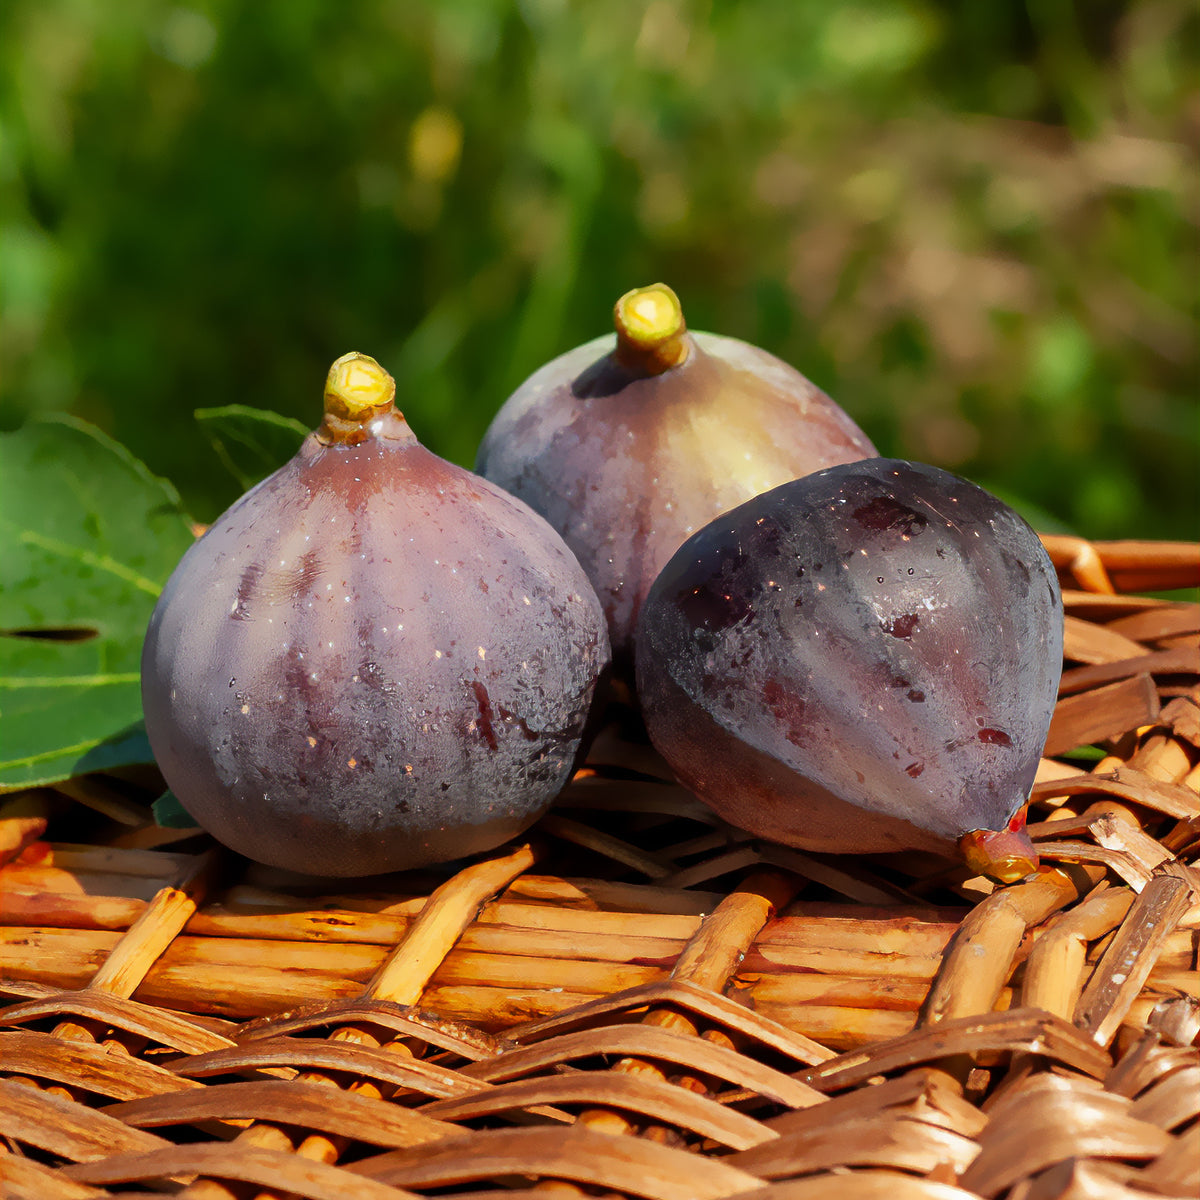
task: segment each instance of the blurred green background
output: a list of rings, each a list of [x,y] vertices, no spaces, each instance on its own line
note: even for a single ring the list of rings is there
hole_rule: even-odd
[[[1200,22],[1191,0],[1030,0],[1026,5],[914,0],[790,0],[603,2],[322,0],[6,0],[0,7],[0,417],[10,429],[31,409],[66,408],[101,425],[179,486],[196,517],[210,520],[237,492],[192,419],[194,408],[240,401],[316,421],[327,365],[350,348],[374,354],[398,378],[400,405],[427,446],[465,465],[505,395],[542,361],[609,328],[611,304],[626,289],[662,278],[681,294],[690,325],[750,339],[789,360],[840,401],[885,452],[940,464],[1018,501],[1039,527],[1098,537],[1198,536],[1197,142],[1200,131]]]

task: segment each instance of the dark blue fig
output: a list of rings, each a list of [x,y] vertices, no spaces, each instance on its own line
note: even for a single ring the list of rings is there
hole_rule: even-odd
[[[141,668],[147,733],[167,782],[193,817],[225,844],[259,861],[315,874],[359,875],[429,864],[492,848],[525,829],[547,808],[570,775],[598,675],[609,659],[601,608],[579,564],[547,522],[510,494],[422,449],[393,404],[393,381],[371,358],[349,354],[331,370],[324,422],[287,465],[241,498],[189,549],[165,587],[148,629]]]
[[[726,820],[752,833],[798,847],[834,852],[877,852],[909,847],[961,854],[999,877],[1018,877],[1036,865],[1020,811],[1028,798],[1053,711],[1061,668],[1063,613],[1056,573],[1036,534],[1011,508],[973,484],[933,467],[897,460],[873,459],[823,470],[758,496],[712,522],[681,547],[651,587],[637,635],[637,687],[651,739],[684,783]]]

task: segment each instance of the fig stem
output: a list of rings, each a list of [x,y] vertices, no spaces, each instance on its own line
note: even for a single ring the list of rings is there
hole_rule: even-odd
[[[963,835],[959,840],[959,848],[964,860],[969,868],[1002,884],[1012,884],[1033,873],[1038,867],[1038,854],[1025,828],[1025,809],[1020,809],[1003,830],[974,830]]]
[[[614,307],[614,323],[617,335],[616,358],[623,366],[646,375],[658,375],[682,364],[688,357],[690,346],[681,305],[676,293],[666,284],[657,283],[632,290],[621,297]]]
[[[393,377],[374,359],[357,351],[340,356],[333,364],[327,376],[324,394],[325,417],[319,432],[324,442],[354,442],[362,440],[364,426],[376,418],[394,410],[396,386]]]

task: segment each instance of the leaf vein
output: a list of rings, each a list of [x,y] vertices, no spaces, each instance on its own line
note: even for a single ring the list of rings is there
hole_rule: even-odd
[[[27,529],[20,534],[20,540],[23,544],[36,546],[49,552],[107,572],[129,583],[156,598],[161,594],[161,587],[152,580],[142,575],[107,555],[102,555],[38,533]]]
[[[140,674],[136,672],[124,672],[122,673],[102,673],[72,676],[31,676],[27,677],[15,676],[0,676],[0,689],[11,689],[25,687],[51,688],[56,687],[91,687],[135,683],[140,681]]]
[[[0,770],[16,767],[27,766],[69,755],[79,755],[100,745],[109,739],[109,735],[103,735],[71,746],[61,747],[40,753],[17,759],[0,760]]]

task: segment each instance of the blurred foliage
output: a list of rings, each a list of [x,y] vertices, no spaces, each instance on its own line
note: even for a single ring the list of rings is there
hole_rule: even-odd
[[[257,405],[316,423],[327,364],[350,348],[374,354],[397,376],[401,406],[428,447],[468,465],[485,426],[510,389],[544,360],[607,329],[612,302],[627,288],[663,278],[681,294],[691,325],[753,340],[794,363],[848,408],[883,451],[944,465],[1021,502],[1038,523],[1096,537],[1197,535],[1197,253],[1198,15],[1189,0],[1034,0],[1009,6],[932,0],[750,1],[374,0],[187,0],[7,0],[0,8],[0,412],[10,428],[29,411],[62,408],[96,422],[177,484],[196,516],[207,520],[232,499],[231,481],[191,413],[200,406]]]

